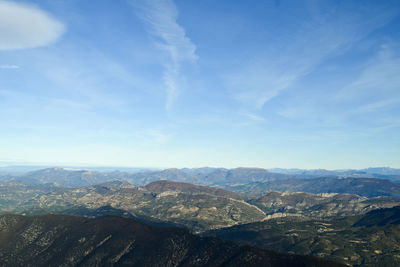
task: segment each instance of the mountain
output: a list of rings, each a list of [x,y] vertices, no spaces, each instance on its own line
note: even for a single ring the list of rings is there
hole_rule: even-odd
[[[18,180],[33,184],[53,184],[59,186],[69,187],[91,185],[113,180],[120,177],[115,173],[111,174],[98,172],[94,171],[80,170],[68,170],[58,167],[50,168],[38,170],[30,172],[18,177]]]
[[[373,198],[371,199],[349,194],[325,193],[319,194],[270,192],[260,197],[252,198],[247,202],[258,207],[265,212],[267,216],[266,219],[290,216],[299,216],[311,218],[322,218],[336,216],[346,216],[359,214],[363,214],[374,209],[381,208],[390,208],[400,204],[400,202],[385,198]]]
[[[3,166],[0,166],[0,172],[3,173],[23,174],[32,171],[34,171],[42,169],[49,168],[49,166],[41,166],[23,165],[7,165]],[[2,163],[1,161],[0,164]]]
[[[320,219],[308,219],[297,217],[278,218],[267,221],[235,226],[212,231],[204,234],[245,244],[249,244],[267,249],[273,249],[279,252],[312,255],[355,266],[400,266],[400,226],[399,222],[400,214],[400,207],[373,210],[363,216],[335,217]]]
[[[387,167],[373,167],[369,168],[363,169],[361,171],[372,174],[389,175],[395,176],[400,176],[400,169],[398,169]]]
[[[355,194],[367,197],[377,197],[382,196],[391,197],[396,199],[400,199],[400,184],[385,179],[367,178],[343,178],[339,179],[336,177],[323,177],[319,178],[299,179],[276,180],[267,182],[260,182],[235,185],[226,185],[222,187],[226,189],[250,195],[261,195],[270,191],[293,192],[324,193],[338,193]]]
[[[0,183],[0,192],[3,197],[0,203],[0,213],[15,213],[31,215],[47,213],[58,213],[78,207],[83,207],[89,209],[97,209],[104,206],[110,206],[114,208],[124,210],[138,217],[149,217],[185,226],[195,231],[203,231],[207,229],[219,228],[242,223],[258,221],[265,217],[265,213],[257,207],[246,202],[247,198],[237,193],[224,190],[182,183],[166,181],[158,181],[143,187],[134,186],[126,182],[115,181],[91,186],[71,188],[62,188],[46,186],[40,191],[40,185],[29,185],[15,181]]]
[[[397,169],[385,168],[377,168],[365,169],[365,171],[357,170],[346,170],[332,171],[320,169],[316,170],[282,169],[241,168],[230,169],[220,168],[168,169],[162,170],[122,169],[123,171],[119,171],[112,168],[93,168],[85,170],[68,169],[57,167],[30,171],[25,173],[17,172],[0,172],[0,181],[7,181],[13,179],[23,181],[30,184],[51,184],[57,186],[64,187],[87,186],[115,180],[125,180],[136,185],[142,186],[155,181],[164,180],[183,182],[206,186],[222,187],[231,186],[238,186],[253,183],[273,183],[274,181],[291,180],[302,180],[314,178],[328,177],[335,178],[369,178],[386,179],[394,181],[400,181],[400,175],[397,175]]]
[[[237,168],[233,169],[215,168],[207,168],[191,169],[185,168],[183,169],[168,169],[160,171],[147,172],[137,173],[132,175],[131,181],[136,184],[141,184],[159,180],[167,180],[192,183],[202,185],[214,185],[262,181],[268,181],[280,179],[289,179],[291,176],[285,174],[273,173],[265,169],[255,168]]]
[[[102,172],[91,170],[77,170],[55,167],[31,171],[23,174],[19,173],[13,174],[4,172],[0,177],[2,181],[13,179],[22,181],[32,184],[44,184],[49,183],[57,186],[66,187],[83,186],[92,185],[109,181],[118,180],[126,180],[135,185],[145,185],[153,181],[166,180],[191,183],[201,185],[207,185],[261,181],[269,181],[279,179],[287,179],[292,177],[284,174],[272,173],[264,169],[250,168],[238,168],[229,170],[221,168],[177,169],[167,169],[159,171],[126,172],[116,171],[106,172]]]
[[[134,181],[134,173],[115,170],[106,172],[102,171],[102,172],[94,170],[84,170],[66,169],[58,167],[54,167],[50,168],[42,169],[27,172],[25,173],[3,173],[4,179],[0,173],[0,180],[6,181],[12,179],[21,181],[30,184],[49,184],[61,187],[72,187],[93,185],[110,181],[120,180],[121,181],[125,180]],[[100,169],[103,170],[111,170],[111,168]],[[137,169],[138,171],[142,169]]]
[[[13,179],[15,177],[11,174],[6,172],[0,172],[0,181],[8,181]]]
[[[344,178],[348,177],[369,178],[377,178],[388,179],[394,181],[400,181],[400,169],[396,169],[387,167],[375,167],[373,168],[368,168],[357,170],[353,169],[343,170],[337,170],[315,169],[285,169],[279,168],[267,169],[270,171],[276,173],[280,173],[284,174],[291,175],[295,178],[310,178],[332,176]]]
[[[271,169],[267,169],[270,171],[276,173],[286,174],[294,176],[306,176],[311,177],[330,176],[335,176],[343,174],[346,171],[336,170],[316,169],[291,169],[277,168],[273,168]]]
[[[328,216],[337,216],[362,214],[374,209],[399,205],[399,202],[386,198],[376,198],[370,199],[353,195],[323,194],[318,195],[308,194],[271,192],[262,197],[251,197],[226,190],[177,182],[163,180],[150,183],[143,187],[138,187],[126,182],[116,181],[90,186],[70,188],[61,188],[50,185],[29,185],[18,181],[0,182],[0,193],[2,197],[0,201],[0,213],[11,213],[33,215],[51,213],[62,213],[91,216],[97,213],[101,207],[110,207],[120,211],[116,213],[99,213],[103,214],[113,214],[123,216],[124,212],[136,218],[146,218],[152,221],[161,221],[186,227],[194,232],[201,232],[207,230],[271,219],[275,217],[292,216],[299,216],[317,218]]]
[[[246,197],[237,193],[230,191],[222,189],[218,189],[210,187],[200,186],[187,183],[178,182],[165,180],[160,180],[162,181],[158,181],[150,183],[144,187],[150,191],[157,194],[161,194],[167,192],[175,191],[184,192],[188,194],[206,194],[224,197],[231,198],[239,200],[244,200]]]
[[[57,168],[62,168],[73,171],[83,170],[103,172],[108,172],[119,171],[123,172],[132,173],[158,170],[155,168],[145,168],[123,167],[89,167],[91,166],[86,167],[80,166],[81,167],[73,166],[64,166]],[[0,172],[19,174],[23,174],[28,172],[40,170],[50,168],[55,168],[51,166],[37,165],[8,165],[5,163],[0,161],[0,168]]]
[[[341,266],[335,263],[308,256],[286,255],[247,246],[240,246],[233,243],[213,238],[204,238],[193,235],[183,229],[167,227],[158,227],[145,224],[132,219],[110,216],[92,219],[80,217],[61,215],[47,215],[30,217],[14,215],[1,215],[0,220],[0,265],[5,266],[145,266],[304,266]]]
[[[377,209],[369,212],[358,221],[354,224],[354,226],[359,227],[363,226],[370,227],[377,226],[398,225],[400,224],[400,206],[395,206],[397,207],[382,209]]]

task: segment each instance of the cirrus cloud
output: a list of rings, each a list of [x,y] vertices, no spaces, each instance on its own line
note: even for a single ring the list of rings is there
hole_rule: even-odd
[[[65,25],[61,22],[54,18],[47,12],[35,6],[31,5],[0,0],[0,50],[12,50],[39,47],[49,45],[58,40],[65,31]]]
[[[167,89],[166,110],[170,110],[175,100],[179,94],[179,88],[185,78],[181,73],[181,68],[184,63],[194,63],[197,61],[198,57],[196,53],[196,46],[187,35],[185,29],[177,22],[178,14],[178,9],[172,0],[159,0],[137,1],[130,0],[127,2],[135,7],[138,16],[146,26],[146,29],[155,39],[156,46],[162,50],[166,51],[170,58],[168,62],[163,63],[164,66],[163,81]]]

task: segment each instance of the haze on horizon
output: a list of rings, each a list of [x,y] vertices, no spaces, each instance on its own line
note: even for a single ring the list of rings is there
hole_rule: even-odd
[[[377,166],[400,167],[400,1],[232,1],[136,0],[110,1],[0,0],[0,162],[21,162],[65,165],[153,167],[227,167],[358,169]]]

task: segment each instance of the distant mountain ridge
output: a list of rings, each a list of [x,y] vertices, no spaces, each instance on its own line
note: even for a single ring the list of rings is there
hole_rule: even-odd
[[[387,179],[391,180],[395,182],[400,182],[400,169],[396,169],[387,167],[378,167],[374,168],[367,168],[358,170],[354,169],[344,170],[337,170],[315,169],[283,169],[279,168],[267,169],[272,172],[290,175],[294,178],[302,178],[300,179],[309,178],[328,177],[351,178],[372,178]]]
[[[355,178],[351,177],[347,178],[327,177],[322,177],[320,178],[296,179],[278,180],[266,182],[260,182],[235,185],[228,185],[224,186],[225,189],[251,195],[261,195],[271,191],[292,192],[304,192],[317,194],[322,193],[327,193],[354,194],[367,197],[377,197],[382,196],[391,197],[396,199],[400,199],[400,184],[386,179],[370,178]]]
[[[357,169],[334,170],[318,169],[298,169],[272,168],[267,170],[272,172],[279,173],[295,175],[305,175],[318,176],[323,175],[321,176],[334,175],[349,175],[353,176],[356,174],[361,174],[359,175],[365,174],[388,175],[400,175],[400,169],[398,169],[387,167],[369,167],[371,168]]]
[[[253,168],[246,168],[224,169],[225,168],[169,169],[152,171],[150,170],[144,171],[130,172],[114,170],[114,171],[103,172],[92,170],[73,170],[56,167],[30,171],[30,172],[15,174],[4,172],[0,174],[0,180],[7,181],[5,180],[15,179],[32,184],[41,184],[50,183],[57,186],[66,187],[83,186],[92,185],[115,180],[126,180],[135,185],[145,185],[151,182],[161,180],[166,180],[210,186],[221,186],[261,182],[261,183],[284,180],[295,179],[308,179],[324,177],[349,178],[368,178],[387,179],[393,181],[400,181],[400,170],[388,168],[373,168],[362,170],[331,171],[327,170],[269,169]]]

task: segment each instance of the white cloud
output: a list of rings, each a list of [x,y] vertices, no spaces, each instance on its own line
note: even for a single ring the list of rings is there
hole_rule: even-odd
[[[64,24],[54,18],[46,12],[32,5],[11,2],[0,0],[0,50],[10,50],[31,48],[49,45],[58,40],[65,30]]]
[[[197,62],[196,47],[187,36],[184,28],[177,23],[178,13],[177,7],[175,5],[171,0],[150,0],[146,1],[129,1],[137,10],[137,14],[146,26],[147,31],[154,37],[157,47],[167,52],[170,58],[168,62],[164,62],[164,71],[163,80],[167,90],[167,94],[166,109],[169,110],[172,106],[179,93],[180,84],[182,84],[181,66],[185,63],[192,63]]]
[[[20,67],[16,65],[12,65],[4,64],[5,65],[0,65],[0,69],[17,69]]]

